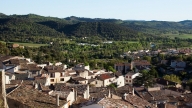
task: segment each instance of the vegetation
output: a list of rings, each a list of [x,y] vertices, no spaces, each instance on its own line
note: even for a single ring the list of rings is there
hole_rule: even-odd
[[[143,85],[146,87],[152,87],[154,84],[153,78],[155,77],[148,72],[149,71],[143,70],[139,73],[141,74],[135,78],[135,84],[140,86]]]
[[[163,76],[164,79],[174,82],[176,82],[180,84],[181,82],[180,78],[176,75],[172,74],[171,75],[167,75]]]

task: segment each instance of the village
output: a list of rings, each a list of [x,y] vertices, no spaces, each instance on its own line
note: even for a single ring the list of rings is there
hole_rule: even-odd
[[[142,76],[141,70],[147,71],[151,70],[152,65],[149,61],[140,59],[136,59],[128,63],[118,63],[114,64],[115,73],[111,71],[104,69],[90,69],[89,65],[85,65],[84,63],[77,64],[73,67],[68,67],[67,65],[60,62],[53,63],[47,62],[43,64],[39,64],[35,63],[32,59],[23,57],[15,56],[0,56],[0,68],[4,76],[3,81],[5,85],[6,97],[8,106],[11,108],[17,107],[21,108],[30,107],[34,107],[38,106],[40,108],[44,107],[47,108],[93,108],[179,108],[188,108],[192,107],[192,96],[191,91],[189,86],[186,86],[186,82],[190,79],[184,77],[182,82],[176,82],[169,80],[164,79],[163,77],[153,78],[154,86],[147,86],[143,84],[139,86],[135,85],[135,79]],[[185,71],[188,77],[192,71],[192,69],[187,68],[189,64],[187,61],[175,60],[170,61],[165,59],[166,60],[162,60],[157,64],[161,64],[158,72],[169,75],[177,73],[181,71]],[[159,50],[155,52],[153,51],[147,51],[127,52],[130,56],[138,58],[144,55],[164,53],[173,55],[181,53],[187,55],[191,53],[191,50],[178,50],[170,49],[163,52]]]

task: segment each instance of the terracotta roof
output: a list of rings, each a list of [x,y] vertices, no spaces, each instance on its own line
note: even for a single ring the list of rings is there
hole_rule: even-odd
[[[43,93],[35,89],[33,89],[33,86],[29,85],[23,85],[22,83],[22,85],[7,96],[7,98],[9,98],[17,101],[29,107],[36,108],[34,107],[47,108],[57,108],[56,103],[56,98],[48,95],[48,94]],[[60,100],[60,105],[62,105],[66,104],[66,101],[64,100]],[[7,104],[13,104],[11,103],[7,102],[9,103]]]
[[[111,75],[112,74],[101,74],[97,76],[97,79],[100,80],[105,81],[103,80],[109,79],[115,76]]]

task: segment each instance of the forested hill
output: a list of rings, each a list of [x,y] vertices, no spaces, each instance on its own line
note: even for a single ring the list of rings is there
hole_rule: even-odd
[[[130,28],[119,25],[113,23],[103,22],[83,22],[79,23],[67,26],[60,30],[63,31],[66,35],[71,36],[76,36],[81,37],[81,36],[85,37],[94,36],[98,36],[102,38],[111,39],[117,39],[115,40],[124,39],[132,39],[138,37],[138,32],[131,29]]]
[[[1,38],[5,38],[9,40],[9,39],[14,38],[19,38],[23,36],[27,37],[34,36],[52,36],[50,37],[57,36],[61,36],[65,35],[57,31],[56,30],[49,27],[45,26],[41,24],[36,23],[26,19],[14,18],[0,18],[0,32]]]
[[[2,13],[0,13],[0,39],[3,40],[18,40],[22,41],[28,39],[31,37],[41,36],[42,37],[66,37],[66,36],[70,38],[71,36],[76,37],[85,37],[96,36],[103,39],[116,40],[123,40],[121,39],[131,40],[140,39],[140,37],[145,36],[145,37],[158,36],[163,33],[192,33],[192,21],[188,20],[179,22],[154,21],[134,21],[128,20],[110,19],[94,18],[96,19],[90,18],[82,18],[76,17],[74,16],[65,18],[47,17],[33,14],[23,15],[6,15]]]

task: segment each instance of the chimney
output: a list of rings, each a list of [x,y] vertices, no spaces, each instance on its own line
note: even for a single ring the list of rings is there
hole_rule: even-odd
[[[132,95],[135,96],[134,89],[133,87],[132,91]]]
[[[126,96],[129,95],[125,93],[123,98],[125,99],[123,100],[126,100]]]
[[[56,94],[56,105],[59,106],[59,94]]]
[[[36,82],[34,86],[35,86],[35,90],[36,89],[38,88],[38,84]]]
[[[108,94],[108,98],[112,98],[111,93],[109,88]]]

